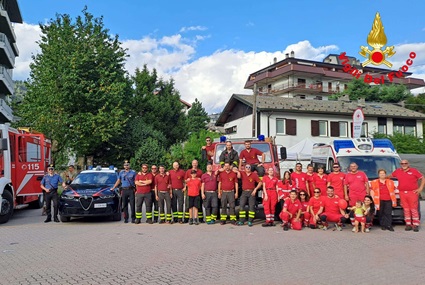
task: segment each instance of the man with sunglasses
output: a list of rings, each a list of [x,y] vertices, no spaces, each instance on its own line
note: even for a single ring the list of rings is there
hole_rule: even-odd
[[[293,185],[294,188],[299,192],[303,190],[309,193],[308,182],[307,183],[308,178],[306,173],[302,171],[302,164],[298,162],[295,167],[295,171],[291,173],[291,178]]]
[[[135,180],[136,172],[130,169],[130,165],[127,159],[124,163],[124,170],[120,171],[118,178],[111,190],[113,190],[121,184],[120,190],[121,194],[122,210],[124,213],[124,223],[128,223],[129,219],[129,215],[128,204],[130,203],[131,218],[131,222],[134,223],[136,218],[135,213]]]
[[[401,203],[404,213],[404,217],[406,225],[405,230],[409,231],[413,229],[414,232],[418,232],[420,223],[419,212],[419,196],[423,189],[425,185],[425,180],[422,175],[417,169],[410,167],[408,160],[402,160],[400,164],[402,166],[396,170],[390,175],[398,179],[398,186]]]
[[[152,174],[148,172],[148,164],[141,164],[141,171],[136,175],[135,180],[136,189],[135,198],[136,218],[135,223],[138,224],[141,222],[142,214],[142,206],[145,202],[146,212],[146,223],[151,224],[153,223],[152,218],[152,205],[151,186],[153,179]]]
[[[257,191],[262,187],[262,183],[257,173],[252,172],[252,166],[249,164],[245,164],[245,171],[238,171],[238,179],[242,179],[242,193],[240,199],[240,203],[239,220],[238,225],[244,225],[246,219],[246,215],[245,206],[248,202],[249,207],[248,216],[248,226],[253,226],[253,221],[255,217],[255,199]]]
[[[49,165],[48,169],[48,173],[44,176],[41,182],[41,188],[45,191],[46,209],[47,219],[43,222],[47,223],[52,221],[51,206],[53,201],[54,216],[53,214],[54,222],[59,222],[58,216],[58,194],[57,192],[59,183],[62,183],[63,188],[67,188],[65,183],[59,174],[54,173],[54,169],[53,165]]]
[[[240,171],[243,171],[243,162],[250,165],[250,169],[254,172],[255,170],[258,174],[258,176],[263,177],[265,172],[263,165],[263,164],[265,160],[265,154],[258,149],[256,148],[252,148],[251,145],[251,141],[244,141],[245,149],[241,151],[240,155],[239,156],[239,166],[241,167]],[[261,156],[261,162],[258,158],[258,156]]]
[[[214,156],[214,144],[213,146],[211,137],[206,137],[206,145],[204,146],[202,146],[201,150],[202,154],[202,158],[207,160],[211,164]]]
[[[338,163],[334,163],[332,167],[333,171],[328,175],[327,182],[327,186],[332,186],[334,190],[335,195],[336,195],[348,201],[349,199],[346,187],[344,187],[345,175],[345,173],[340,172],[340,167]]]

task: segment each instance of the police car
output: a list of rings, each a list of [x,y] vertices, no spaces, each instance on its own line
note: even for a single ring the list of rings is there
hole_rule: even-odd
[[[69,222],[72,217],[109,216],[115,221],[121,221],[121,212],[119,195],[117,189],[111,190],[118,178],[118,175],[114,167],[105,168],[97,167],[96,168],[87,170],[80,172],[68,187],[61,194],[59,202],[59,211],[61,222]]]

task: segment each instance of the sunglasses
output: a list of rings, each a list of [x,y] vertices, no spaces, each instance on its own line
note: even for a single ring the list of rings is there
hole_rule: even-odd
[[[314,193],[320,193],[320,191],[314,191]]]
[[[306,196],[306,194],[298,194],[301,196]]]
[[[402,165],[408,165],[408,163],[399,163]]]
[[[251,167],[249,166],[244,167],[247,169],[251,169]]]
[[[48,170],[54,170],[54,168],[48,168]]]
[[[212,140],[207,140],[205,141],[210,142]]]

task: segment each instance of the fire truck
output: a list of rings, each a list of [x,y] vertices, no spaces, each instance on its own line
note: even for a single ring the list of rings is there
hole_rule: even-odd
[[[333,163],[339,163],[342,172],[348,172],[350,163],[354,162],[358,165],[358,169],[365,172],[370,181],[378,178],[378,169],[385,169],[387,174],[391,174],[394,170],[398,168],[401,160],[394,147],[391,141],[387,139],[356,138],[354,139],[341,139],[335,140],[328,144],[320,143],[313,145],[311,162],[316,171],[318,166],[323,166],[327,172],[331,172]],[[403,220],[403,211],[400,205],[398,190],[396,187],[397,207],[393,209],[393,220]],[[399,185],[395,179],[395,186]]]
[[[0,224],[5,223],[9,220],[13,213],[14,209],[20,209],[30,206],[36,208],[42,208],[44,200],[40,183],[51,160],[51,141],[45,138],[43,134],[35,132],[30,129],[16,129],[11,127],[7,124],[0,124],[0,193],[1,197],[0,210]]]

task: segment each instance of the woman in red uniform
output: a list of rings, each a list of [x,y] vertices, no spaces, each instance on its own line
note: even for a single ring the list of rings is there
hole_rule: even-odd
[[[327,174],[324,173],[324,168],[323,166],[319,166],[317,172],[313,177],[313,187],[310,192],[312,198],[314,196],[313,189],[318,188],[319,188],[323,196],[326,196],[327,180]]]
[[[310,214],[310,220],[309,222],[310,228],[314,229],[318,226],[316,225],[321,223],[320,218],[318,213],[323,211],[323,203],[321,195],[321,191],[318,187],[313,190],[313,196],[309,201],[309,206],[308,210]]]
[[[289,171],[285,171],[283,177],[283,179],[278,181],[277,187],[278,191],[278,202],[276,205],[275,215],[275,219],[279,219],[279,214],[283,208],[284,200],[289,197],[289,194],[292,189],[294,189],[292,183],[291,177]]]
[[[309,201],[309,197],[305,190],[301,190],[298,194],[298,199],[300,200],[301,206],[301,221],[304,227],[308,227],[310,218],[311,216],[309,212],[308,211]]]
[[[268,175],[263,177],[263,201],[264,213],[266,218],[266,222],[262,226],[264,227],[275,226],[274,221],[275,210],[277,202],[278,197],[277,196],[277,188],[278,178],[274,176],[274,172],[273,168],[268,168]]]

